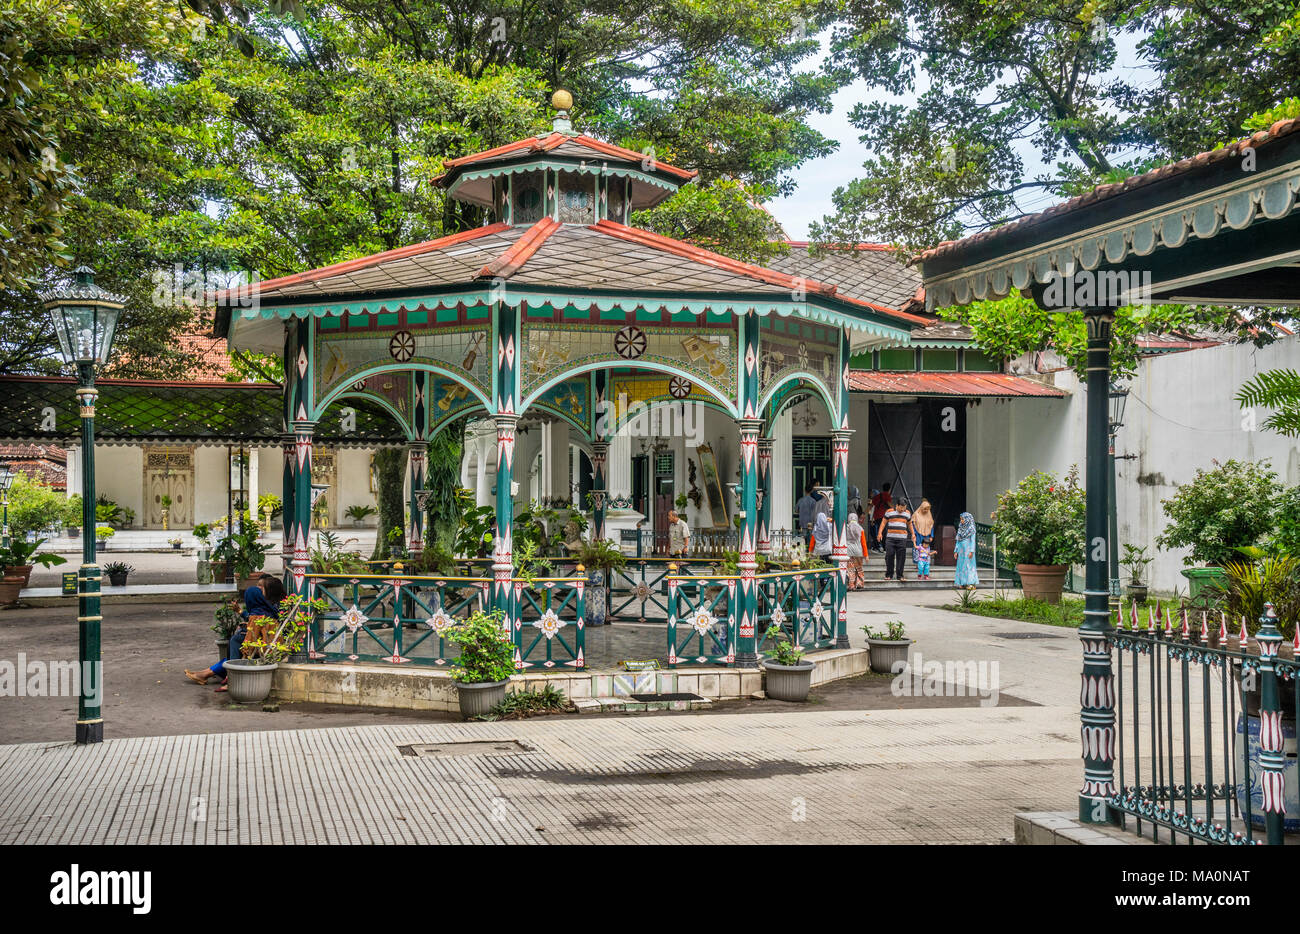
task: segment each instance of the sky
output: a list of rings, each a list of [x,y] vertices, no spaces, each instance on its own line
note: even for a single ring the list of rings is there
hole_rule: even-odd
[[[830,156],[809,161],[793,173],[797,186],[792,195],[768,203],[768,208],[782,225],[791,240],[807,240],[809,222],[821,219],[832,210],[831,198],[834,191],[857,177],[868,154],[867,148],[859,141],[859,131],[849,123],[849,113],[858,102],[891,101],[906,104],[913,102],[906,97],[897,97],[869,88],[865,82],[859,81],[841,89],[833,98],[833,111],[828,114],[812,114],[808,122],[813,128],[839,143],[839,149]],[[1147,83],[1155,79],[1154,72],[1140,61],[1136,46],[1141,37],[1126,34],[1118,37],[1118,57],[1113,73],[1132,83]],[[1028,172],[1033,175],[1045,166],[1030,146],[1020,151]],[[1048,207],[1054,199],[1050,196],[1040,196],[1025,206],[1040,210]],[[819,36],[824,54],[829,45],[829,31]],[[923,92],[926,87],[923,74],[918,79],[918,91]],[[810,58],[806,66],[813,69],[818,63]]]

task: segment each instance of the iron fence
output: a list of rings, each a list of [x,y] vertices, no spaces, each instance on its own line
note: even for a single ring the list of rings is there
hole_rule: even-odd
[[[534,667],[552,668],[562,666],[580,670],[585,669],[585,579],[573,577],[554,578],[514,579],[517,612],[514,621],[515,667],[521,671]]]
[[[758,598],[758,627],[760,654],[768,627],[778,625],[792,643],[809,650],[834,646],[837,638],[837,617],[834,588],[837,571],[832,568],[823,569],[756,574]]]
[[[1270,605],[1261,621],[1254,654],[1243,618],[1232,635],[1225,616],[1183,610],[1179,619],[1157,609],[1141,620],[1134,604],[1125,629],[1123,620],[1105,635],[1114,668],[1110,685],[1085,676],[1082,702],[1087,706],[1109,691],[1117,712],[1113,739],[1117,792],[1107,800],[1111,808],[1135,822],[1135,831],[1157,842],[1223,844],[1282,843],[1283,831],[1300,831],[1300,809],[1297,805],[1296,721],[1300,718],[1300,696],[1295,689],[1300,664],[1277,656],[1281,638]],[[1107,736],[1084,729],[1084,742],[1107,742]]]
[[[737,632],[737,585],[740,577],[731,576],[692,577],[669,576],[667,580],[669,592],[667,628],[668,665],[675,668],[679,663],[732,665],[735,661]]]

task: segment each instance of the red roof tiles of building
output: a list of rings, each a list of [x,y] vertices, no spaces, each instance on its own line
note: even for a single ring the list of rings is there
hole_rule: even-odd
[[[1026,397],[1061,398],[1067,395],[1064,391],[1037,381],[1003,373],[966,373],[898,372],[851,370],[849,376],[850,391],[873,393],[924,396],[987,397],[1019,398]]]
[[[433,180],[434,184],[440,184],[455,171],[474,164],[498,161],[512,156],[556,152],[569,155],[585,155],[593,159],[612,158],[627,162],[642,164],[649,171],[661,171],[685,181],[695,178],[699,171],[682,169],[659,161],[650,156],[584,135],[571,135],[559,132],[552,132],[543,136],[535,136],[444,162],[444,173]]]
[[[982,243],[1004,236],[1010,232],[1024,229],[1113,197],[1225,160],[1237,158],[1245,148],[1254,148],[1300,130],[1300,118],[1274,122],[1270,127],[1228,145],[1159,167],[1116,183],[1101,185],[1091,191],[1010,223],[974,234],[957,241],[947,241],[918,254],[915,261],[924,261],[978,243]]]
[[[66,449],[58,445],[50,444],[0,444],[0,460],[16,472],[20,472],[30,477],[38,478],[44,483],[56,490],[66,490],[67,454]]]

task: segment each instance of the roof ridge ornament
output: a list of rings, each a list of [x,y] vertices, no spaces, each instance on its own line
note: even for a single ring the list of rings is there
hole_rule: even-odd
[[[572,125],[569,112],[573,105],[573,97],[569,91],[562,89],[556,89],[551,98],[551,104],[557,111],[553,119],[553,131],[570,136],[578,135]]]

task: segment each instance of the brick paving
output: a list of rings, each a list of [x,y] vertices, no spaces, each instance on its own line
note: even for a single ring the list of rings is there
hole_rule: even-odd
[[[0,746],[0,843],[343,843],[350,842],[709,843],[1011,843],[1014,813],[1072,808],[1081,775],[1078,740],[1078,642],[1072,630],[959,615],[932,608],[950,597],[932,593],[855,595],[851,603],[851,641],[862,644],[858,625],[902,618],[926,660],[997,660],[1002,692],[1038,706],[906,706],[882,709],[817,708],[686,715],[592,717],[467,724],[419,717],[295,722],[253,712],[208,712],[264,719],[255,728],[198,735],[192,726],[189,735],[116,737],[99,746],[78,748],[66,743],[72,717],[29,738],[48,741]],[[404,755],[400,746],[448,743],[435,757]],[[1054,638],[1010,641],[1005,633],[1032,630]],[[522,743],[506,751],[463,743],[484,740]],[[22,702],[0,699],[0,722]]]
[[[436,843],[443,842],[596,843],[1002,843],[1013,837],[1012,814],[1057,805],[1079,775],[1077,740],[1049,735],[1060,728],[1059,710],[1022,708],[729,715],[462,724],[442,723],[113,740],[92,748],[40,743],[0,747],[0,843]],[[403,755],[401,746],[488,739],[518,741],[512,753],[452,746],[436,757]]]

